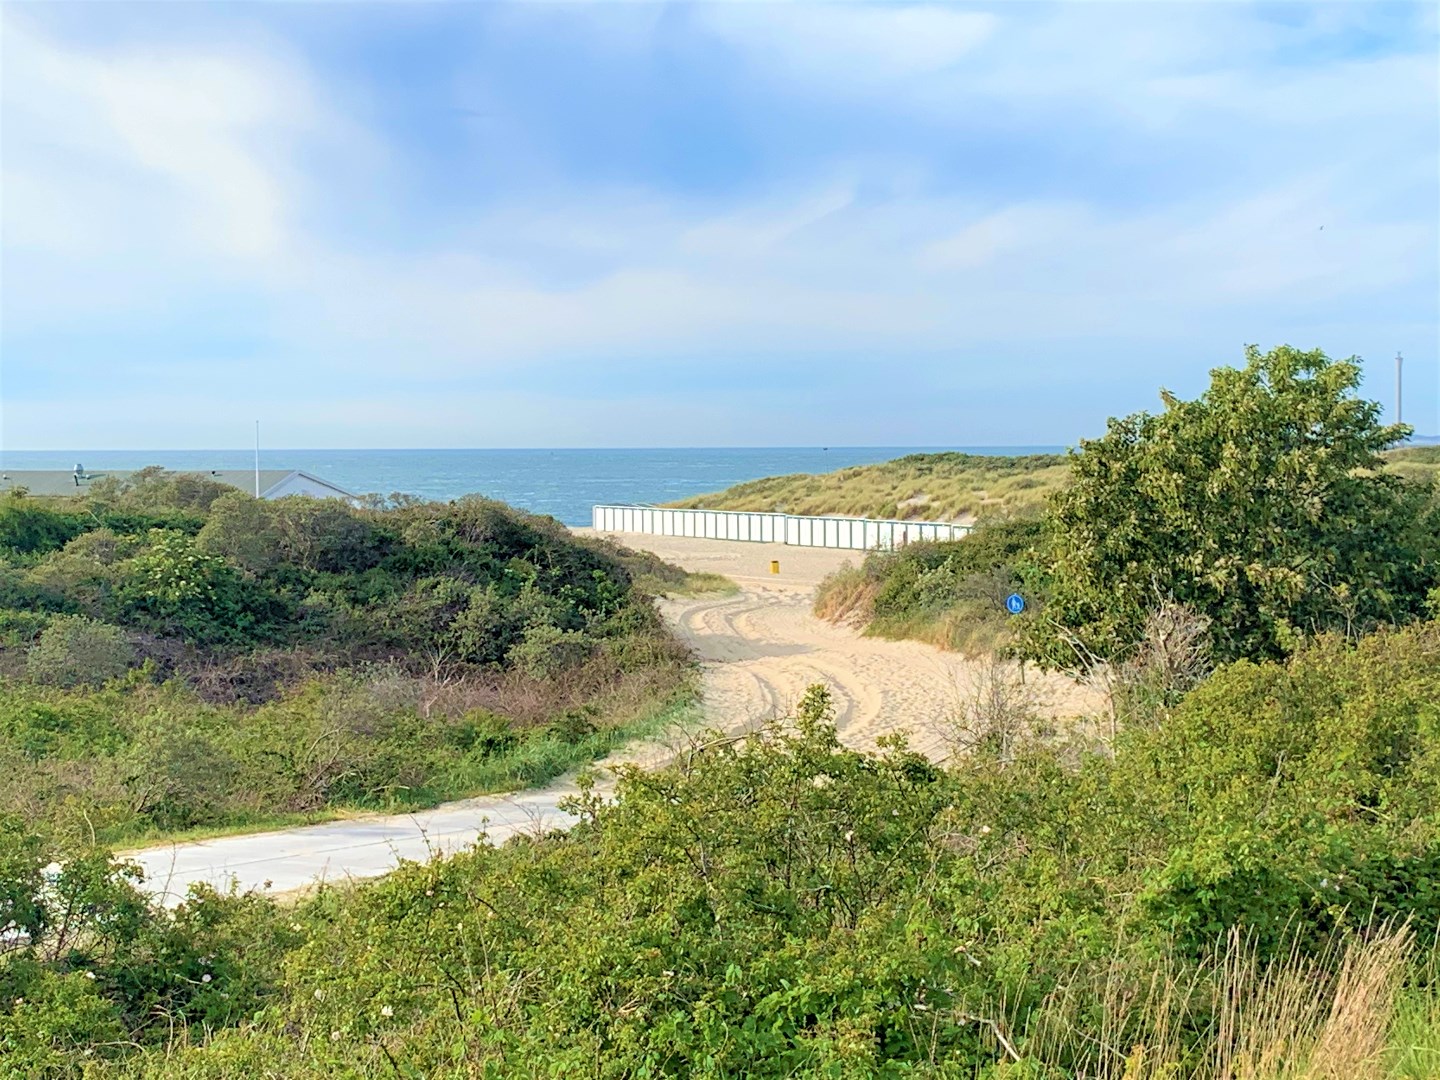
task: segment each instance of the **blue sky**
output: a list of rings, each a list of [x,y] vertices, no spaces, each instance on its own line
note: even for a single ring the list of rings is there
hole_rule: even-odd
[[[1366,358],[1369,394],[1391,406],[1394,352],[1407,355],[1407,420],[1435,432],[1440,354],[1440,90],[1434,5],[1096,3],[878,4],[6,4],[1,14],[0,349],[5,445],[13,449],[243,446],[259,417],[272,446],[901,445],[1060,444],[1102,430],[1105,416],[1158,406],[1157,387],[1195,394],[1212,366],[1239,361],[1244,343],[1287,343]]]

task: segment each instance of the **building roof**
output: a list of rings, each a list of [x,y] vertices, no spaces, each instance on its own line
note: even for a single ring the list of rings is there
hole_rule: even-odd
[[[29,494],[37,496],[71,496],[84,493],[93,481],[110,478],[124,481],[135,474],[135,470],[86,470],[78,484],[73,470],[7,470],[0,472],[0,492],[23,487]],[[258,471],[260,498],[271,497],[272,493],[298,477],[334,492],[336,496],[354,500],[356,495],[303,470],[267,469]],[[177,473],[198,476],[254,494],[256,487],[256,472],[252,470],[172,470]]]

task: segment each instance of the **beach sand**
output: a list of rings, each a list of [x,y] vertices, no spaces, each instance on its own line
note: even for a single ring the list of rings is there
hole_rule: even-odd
[[[810,611],[819,581],[842,565],[861,561],[863,552],[639,534],[612,534],[612,538],[631,548],[649,551],[690,571],[724,574],[741,587],[739,595],[662,600],[663,614],[702,662],[705,725],[729,735],[751,729],[768,720],[787,716],[808,686],[819,683],[831,690],[839,739],[853,749],[874,751],[881,736],[903,734],[912,748],[940,761],[949,756],[955,721],[986,679],[988,662],[940,650],[927,644],[865,637],[850,626],[831,624]],[[1105,706],[1102,693],[1063,676],[1026,670],[1025,683],[1039,714],[1061,720],[1098,714]],[[637,747],[617,757],[646,763],[655,757],[653,750]],[[771,560],[779,561],[780,574],[769,573]]]

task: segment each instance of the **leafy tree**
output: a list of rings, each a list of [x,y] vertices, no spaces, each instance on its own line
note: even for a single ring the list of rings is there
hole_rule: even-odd
[[[1031,645],[1042,658],[1072,662],[1076,645],[1102,658],[1120,657],[1136,641],[1147,611],[1170,599],[1209,617],[1216,659],[1278,656],[1291,651],[1304,634],[1335,630],[1352,634],[1421,615],[1427,589],[1435,581],[1440,525],[1423,489],[1380,471],[1380,452],[1409,434],[1404,425],[1381,426],[1379,405],[1354,395],[1361,377],[1358,363],[1283,346],[1264,354],[1252,345],[1244,368],[1215,368],[1209,390],[1191,402],[1162,391],[1166,410],[1112,420],[1105,437],[1084,442],[1072,460],[1073,483],[1055,497],[1048,517],[1053,549],[1049,618]]]
[[[118,628],[83,616],[58,615],[51,618],[26,656],[28,673],[34,681],[69,687],[81,684],[97,685],[124,674],[135,661],[134,651],[124,632]]]

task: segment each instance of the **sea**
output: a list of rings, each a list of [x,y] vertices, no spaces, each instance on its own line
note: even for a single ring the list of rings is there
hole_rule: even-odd
[[[744,481],[785,474],[827,472],[850,466],[877,463],[909,454],[955,450],[973,454],[1004,455],[1064,452],[1060,446],[971,447],[841,447],[606,449],[261,449],[261,469],[301,469],[357,494],[405,493],[429,499],[451,500],[472,492],[574,525],[589,525],[592,506],[599,503],[658,504],[720,490]],[[5,451],[3,465],[15,469],[73,469],[77,464],[92,472],[131,470],[155,464],[173,470],[249,469],[254,467],[254,451],[230,450]]]

